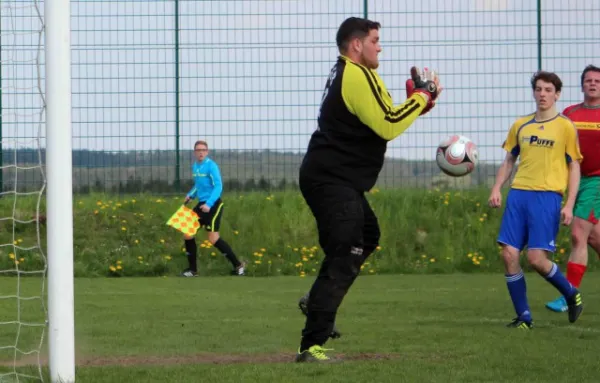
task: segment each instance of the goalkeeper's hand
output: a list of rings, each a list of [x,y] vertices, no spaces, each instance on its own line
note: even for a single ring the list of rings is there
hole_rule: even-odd
[[[421,113],[423,115],[430,111],[435,105],[436,100],[443,89],[440,84],[439,79],[435,71],[429,71],[427,67],[422,71],[415,67],[411,67],[411,79],[406,80],[406,87],[407,97],[411,97],[416,92],[423,94],[427,97],[428,101],[427,105]]]

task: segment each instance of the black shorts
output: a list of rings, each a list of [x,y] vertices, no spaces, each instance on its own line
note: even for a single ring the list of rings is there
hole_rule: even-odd
[[[203,201],[199,202],[193,209],[195,213],[199,216],[199,222],[201,226],[205,228],[206,231],[211,232],[218,232],[220,228],[221,218],[223,214],[223,201],[219,198],[211,208],[208,213],[203,212],[199,207],[206,203]]]

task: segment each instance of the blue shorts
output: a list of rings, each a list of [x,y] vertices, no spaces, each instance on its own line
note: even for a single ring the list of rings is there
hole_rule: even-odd
[[[526,245],[529,250],[538,249],[552,252],[556,251],[555,241],[560,227],[560,214],[562,197],[559,193],[548,191],[534,191],[511,189],[508,194],[506,202],[506,207],[503,215],[497,242],[501,244],[509,245],[521,251]]]

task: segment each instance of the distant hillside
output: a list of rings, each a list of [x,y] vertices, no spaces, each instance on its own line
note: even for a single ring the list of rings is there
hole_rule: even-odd
[[[86,192],[91,190],[104,191],[132,191],[175,192],[176,156],[174,151],[98,152],[82,150],[75,150],[73,154],[73,172],[74,192]],[[293,187],[297,184],[297,170],[303,158],[302,154],[278,152],[268,150],[260,151],[248,151],[216,150],[211,152],[211,156],[218,162],[222,172],[226,188],[235,190],[278,189]],[[460,178],[452,178],[441,173],[434,161],[409,161],[387,158],[377,186],[381,188],[416,187],[448,187],[465,188],[492,184],[497,165],[481,163],[473,174]],[[38,162],[38,153],[32,150],[4,150],[3,156],[4,166],[14,163],[15,154],[19,165],[30,165]],[[38,168],[31,170],[20,170],[18,174],[18,183],[21,190],[34,188],[41,182],[42,176]],[[190,165],[193,159],[193,151],[181,151],[180,157],[181,188],[186,191],[191,185]],[[4,169],[4,190],[14,189],[15,169]],[[40,153],[45,159],[45,151]]]

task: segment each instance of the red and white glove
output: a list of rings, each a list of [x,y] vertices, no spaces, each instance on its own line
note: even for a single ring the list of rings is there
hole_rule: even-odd
[[[428,100],[427,105],[421,113],[423,115],[429,112],[435,105],[435,103],[442,89],[439,84],[439,79],[435,71],[429,71],[428,68],[424,68],[422,72],[418,67],[411,67],[411,79],[406,80],[406,89],[407,97],[411,97],[416,92],[420,93],[426,96]]]

